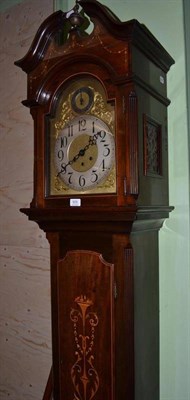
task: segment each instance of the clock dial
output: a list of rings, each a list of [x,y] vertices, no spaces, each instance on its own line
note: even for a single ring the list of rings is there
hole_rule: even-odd
[[[114,100],[108,101],[106,93],[102,83],[92,76],[83,76],[72,79],[64,88],[59,98],[56,109],[55,117],[50,120],[49,127],[49,145],[47,153],[47,162],[48,178],[46,182],[46,196],[69,196],[78,195],[79,191],[82,196],[88,194],[107,194],[116,193],[116,167],[115,144],[115,104]]]
[[[115,158],[115,142],[114,137],[109,128],[102,120],[91,115],[82,115],[72,120],[60,133],[56,141],[54,155],[55,165],[57,173],[57,177],[63,181],[66,186],[77,191],[84,191],[97,186],[98,184],[106,179],[111,172]]]
[[[90,87],[86,87],[84,86],[77,89],[72,96],[71,103],[72,109],[77,113],[83,113],[89,111],[93,103],[93,97],[94,97],[92,89]]]

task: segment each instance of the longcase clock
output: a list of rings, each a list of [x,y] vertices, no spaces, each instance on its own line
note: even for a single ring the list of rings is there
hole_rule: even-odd
[[[15,63],[27,73],[28,82],[27,97],[22,103],[29,108],[34,121],[34,194],[29,208],[21,209],[31,220],[36,221],[45,232],[50,245],[51,261],[52,348],[52,368],[44,394],[44,400],[159,400],[159,303],[158,232],[172,208],[168,202],[168,176],[167,107],[169,103],[166,90],[166,75],[174,61],[171,57],[145,26],[134,20],[122,22],[106,7],[95,0],[79,0],[69,13],[56,12],[46,19],[40,27],[28,52],[24,58]],[[91,20],[92,31],[89,35],[86,29]]]

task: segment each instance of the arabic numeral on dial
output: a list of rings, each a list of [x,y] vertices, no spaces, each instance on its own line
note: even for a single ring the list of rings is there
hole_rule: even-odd
[[[64,153],[63,150],[59,150],[57,154],[58,159],[61,161],[63,161],[64,157]]]
[[[102,171],[103,172],[107,170],[105,163],[105,159],[103,159],[100,165],[100,168]]]
[[[73,135],[73,125],[68,125],[68,137],[72,137]]]
[[[67,173],[66,172],[66,164],[65,163],[61,163],[61,169],[60,173],[63,174]]]
[[[92,170],[91,181],[93,183],[97,182],[98,180],[98,173],[97,175],[96,170]]]
[[[105,157],[109,156],[110,152],[109,144],[104,144],[104,148],[103,155]]]
[[[86,120],[85,119],[81,119],[80,121],[79,119],[79,131],[85,131],[86,129]]]
[[[102,130],[98,132],[98,136],[99,135],[101,139],[100,142],[103,142],[101,143],[105,142],[106,131]]]
[[[62,148],[63,146],[64,148],[67,147],[67,137],[65,136],[63,136],[59,139],[61,139],[60,147]]]
[[[95,122],[93,120],[92,125],[92,133],[95,133]]]
[[[72,178],[73,172],[69,172],[68,175],[68,183],[71,184],[72,184]]]
[[[84,187],[86,183],[85,177],[82,175],[80,175],[79,179],[79,183],[80,187]]]

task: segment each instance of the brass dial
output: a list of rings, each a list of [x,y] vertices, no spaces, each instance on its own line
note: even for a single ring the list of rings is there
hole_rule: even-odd
[[[61,196],[65,195],[89,194],[116,193],[115,145],[115,106],[114,101],[108,102],[103,85],[93,76],[83,76],[71,80],[69,84],[65,86],[58,103],[55,118],[51,120],[50,138],[49,169],[49,183],[47,180],[47,195]]]
[[[72,163],[72,168],[76,171],[81,172],[85,172],[91,168],[92,168],[97,159],[98,155],[98,147],[96,143],[94,142],[92,146],[92,148],[90,144],[91,138],[92,137],[85,133],[78,136],[72,141],[68,151],[68,159],[70,160],[74,160],[76,161]],[[75,157],[77,153],[78,157]]]
[[[93,102],[93,96],[94,98],[93,92],[91,88],[86,86],[82,86],[84,87],[79,87],[74,93],[72,96],[71,101],[71,105],[74,112],[79,113],[83,113],[89,111],[92,106]]]

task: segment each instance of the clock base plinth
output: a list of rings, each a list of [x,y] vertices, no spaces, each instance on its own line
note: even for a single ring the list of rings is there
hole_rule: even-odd
[[[109,213],[99,211],[94,219],[94,214],[86,213],[86,218],[80,214],[80,210],[75,210],[73,217],[63,210],[58,213],[54,210],[25,209],[21,210],[28,215],[30,219],[35,220],[39,225],[45,231],[50,244],[51,255],[52,309],[53,341],[53,369],[54,381],[50,378],[47,385],[43,400],[50,400],[53,390],[55,399],[63,400],[59,392],[60,380],[59,329],[63,315],[58,313],[61,301],[57,293],[64,292],[66,297],[66,290],[60,286],[64,280],[67,287],[72,288],[72,283],[76,278],[76,270],[72,274],[73,278],[70,283],[65,281],[65,276],[61,276],[59,272],[65,274],[66,270],[63,261],[67,255],[77,251],[78,257],[78,262],[70,265],[81,265],[81,260],[79,256],[82,252],[89,254],[94,252],[102,254],[106,262],[114,264],[114,281],[113,290],[114,316],[115,348],[113,352],[116,358],[115,365],[117,365],[114,376],[115,384],[115,395],[114,400],[125,400],[126,396],[132,400],[159,400],[159,307],[158,244],[158,232],[172,208],[167,206],[158,208],[153,207],[140,208],[136,214],[131,210],[121,209],[121,216],[113,212]],[[82,283],[87,279],[85,269],[78,269],[78,282]],[[71,327],[65,330],[72,336],[73,332]],[[72,273],[69,265],[68,272],[68,276]],[[93,288],[86,291],[93,294]],[[105,305],[101,299],[101,308]],[[79,289],[80,295],[85,291]],[[89,267],[89,261],[84,263]],[[93,282],[97,281],[94,275]],[[77,294],[73,298],[77,299]]]

